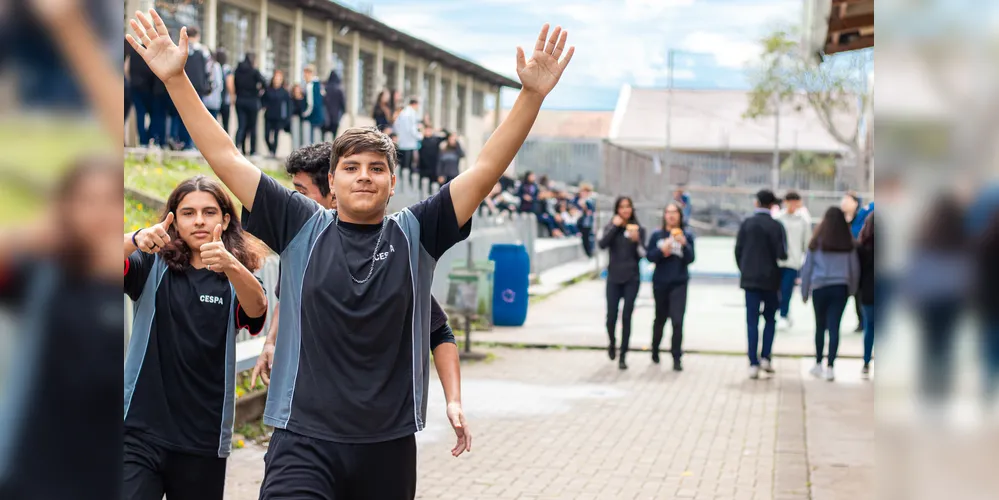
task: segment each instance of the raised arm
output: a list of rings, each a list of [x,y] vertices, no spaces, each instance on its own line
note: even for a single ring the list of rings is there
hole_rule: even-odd
[[[154,9],[149,9],[151,20],[141,12],[136,12],[136,18],[129,22],[139,39],[127,34],[127,40],[155,74],[163,81],[174,104],[198,149],[216,174],[247,210],[252,211],[254,199],[262,172],[247,160],[238,150],[228,134],[208,111],[186,74],[184,69],[188,54],[188,40],[186,27],[181,29],[179,46],[173,42],[163,21]]]
[[[473,215],[479,205],[500,178],[524,142],[537,117],[544,99],[554,88],[573,55],[574,47],[569,47],[562,58],[568,33],[557,27],[548,38],[549,25],[545,24],[541,31],[530,60],[525,60],[524,49],[517,47],[517,71],[523,87],[510,113],[488,140],[479,154],[475,166],[460,174],[450,185],[456,217],[459,225],[464,225]]]

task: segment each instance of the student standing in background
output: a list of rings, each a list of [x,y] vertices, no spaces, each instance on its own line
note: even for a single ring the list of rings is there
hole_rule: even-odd
[[[775,318],[779,305],[779,296],[781,277],[778,261],[788,259],[786,236],[782,225],[771,217],[771,210],[778,200],[771,190],[761,190],[756,195],[755,214],[743,221],[738,232],[735,249],[736,261],[740,271],[740,288],[745,289],[748,345],[748,355],[750,363],[749,374],[750,379],[758,379],[760,370],[773,374],[771,352],[776,327]],[[759,336],[759,321],[762,306],[765,325],[761,347]]]
[[[579,187],[579,192],[577,197],[573,202],[580,210],[582,214],[578,222],[579,229],[582,240],[583,247],[587,257],[593,257],[594,241],[593,229],[595,222],[596,203],[592,196],[593,187],[588,183],[582,183]]]
[[[264,116],[265,120],[265,139],[272,157],[276,157],[279,143],[280,132],[286,129],[291,119],[294,105],[290,94],[285,86],[284,73],[280,70],[275,70],[270,84],[264,94],[262,100],[262,105],[265,110]]]
[[[780,301],[780,317],[777,323],[778,330],[785,330],[791,327],[792,321],[789,312],[795,284],[808,246],[811,233],[811,221],[804,217],[801,198],[797,192],[792,191],[785,194],[785,210],[776,218],[784,227],[787,238],[787,259],[779,261],[781,276]]]
[[[695,260],[693,233],[685,230],[683,210],[679,203],[673,201],[664,209],[662,229],[655,231],[650,238],[647,252],[648,260],[656,266],[653,276],[653,288],[656,314],[653,325],[652,358],[654,363],[659,364],[659,349],[667,319],[672,319],[672,335],[670,349],[673,359],[673,371],[682,371],[682,353],[683,323],[687,299],[687,290],[690,277],[688,268]]]
[[[632,314],[640,286],[639,261],[645,257],[645,230],[640,225],[635,215],[633,201],[628,197],[619,197],[615,203],[615,214],[611,222],[604,229],[599,244],[600,248],[609,250],[609,261],[607,271],[607,308],[606,325],[609,339],[608,356],[613,361],[616,356],[616,337],[615,332],[618,316],[620,301],[624,301],[622,313],[622,336],[619,361],[619,370],[627,369],[625,358],[628,350],[631,332]]]
[[[842,315],[849,297],[857,295],[860,275],[860,264],[852,235],[842,209],[830,206],[810,242],[801,274],[802,283],[801,288],[802,298],[805,303],[812,297],[815,314],[816,330],[815,334],[816,362],[810,373],[818,378],[823,375],[822,364],[826,330],[829,334],[829,346],[825,376],[828,381],[834,381],[834,364],[837,356]]]
[[[863,304],[865,328],[864,337],[864,347],[862,377],[867,379],[870,375],[870,363],[872,358],[876,324],[878,319],[879,307],[877,296],[877,283],[875,267],[875,218],[873,214],[868,217],[863,229],[861,230],[857,248],[860,266],[859,295]]]

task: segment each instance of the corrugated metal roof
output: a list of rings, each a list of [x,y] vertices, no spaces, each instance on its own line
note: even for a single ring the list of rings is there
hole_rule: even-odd
[[[773,116],[751,119],[742,117],[748,106],[748,92],[735,90],[676,90],[672,92],[670,138],[671,148],[688,151],[716,151],[755,152],[772,151],[774,147],[774,120]],[[622,90],[622,96],[615,111],[615,122],[611,127],[610,138],[614,143],[634,148],[664,148],[666,144],[667,102],[669,90],[664,88],[633,88],[626,85]],[[780,118],[780,147],[781,151],[800,150],[835,153],[843,152],[847,149],[835,140],[822,125],[818,117],[801,95],[796,104],[784,104]],[[838,127],[847,134],[857,123],[856,114],[841,112],[834,117]]]

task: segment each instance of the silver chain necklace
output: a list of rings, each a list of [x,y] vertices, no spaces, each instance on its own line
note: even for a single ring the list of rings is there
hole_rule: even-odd
[[[346,249],[342,244],[343,239],[341,230],[339,228],[339,215],[334,215],[338,234],[341,240],[341,247],[343,250],[344,260],[348,273],[354,282],[358,284],[363,284],[369,281],[372,277],[375,264],[375,258],[384,234],[385,222],[384,217],[382,223],[382,224],[371,259],[372,260],[368,275],[364,280],[358,280],[351,272],[349,266],[349,261],[346,256]]]

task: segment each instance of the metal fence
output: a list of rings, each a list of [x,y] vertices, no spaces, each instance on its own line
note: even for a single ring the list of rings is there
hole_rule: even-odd
[[[536,173],[538,177],[545,175],[554,180],[565,184],[576,185],[582,182],[588,182],[594,184],[597,190],[601,190],[601,174],[603,167],[603,155],[604,141],[600,139],[575,139],[541,138],[527,138],[514,160],[519,175],[529,171]]]

